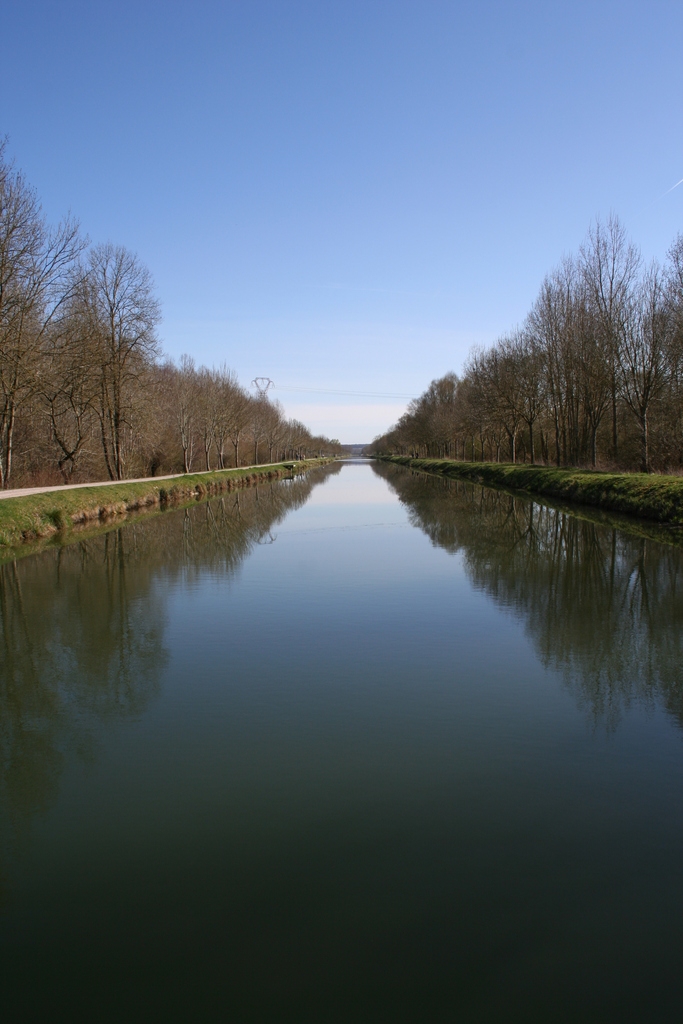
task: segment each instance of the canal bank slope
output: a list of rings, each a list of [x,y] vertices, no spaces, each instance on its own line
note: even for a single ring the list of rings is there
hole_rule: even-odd
[[[490,463],[469,463],[435,459],[415,459],[408,456],[379,456],[380,461],[396,464],[436,475],[553,498],[561,501],[594,507],[608,512],[637,517],[660,525],[683,528],[683,478],[659,475],[616,473],[577,469],[557,469],[552,467]]]
[[[65,534],[74,528],[105,521],[139,511],[173,506],[253,483],[290,476],[330,462],[330,458],[321,458],[162,478],[69,487],[10,497],[0,501],[0,555],[9,549],[57,534]]]

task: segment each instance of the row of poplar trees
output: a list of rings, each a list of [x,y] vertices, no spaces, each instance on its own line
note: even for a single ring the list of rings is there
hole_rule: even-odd
[[[615,216],[594,224],[576,256],[568,257],[546,278],[523,324],[485,349],[472,350],[461,376],[450,373],[434,382],[387,434],[374,440],[373,452],[490,461],[523,461],[570,466],[676,471],[683,467],[683,235],[679,235],[668,251],[664,266],[655,261],[647,265]]]
[[[6,146],[0,142],[0,487],[29,484],[109,479],[216,468],[338,452],[339,442],[312,436],[303,424],[286,418],[279,404],[249,394],[225,366],[218,369],[197,368],[186,358],[177,366],[163,359],[157,331],[161,311],[148,269],[127,249],[109,244],[91,246],[71,217],[52,228],[46,221],[36,192],[6,157]]]

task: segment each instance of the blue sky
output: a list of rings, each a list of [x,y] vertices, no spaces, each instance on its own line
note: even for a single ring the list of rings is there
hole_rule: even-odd
[[[471,344],[488,342],[523,318],[546,272],[580,243],[592,219],[616,211],[646,256],[662,257],[683,225],[683,186],[663,196],[683,175],[683,6],[678,2],[460,3],[437,0],[235,0],[231,2],[3,2],[0,133],[9,135],[9,152],[36,187],[51,220],[72,209],[93,241],[113,240],[136,251],[154,275],[165,316],[160,336],[172,357],[188,351],[199,363],[227,362],[245,383],[262,374],[281,384],[324,391],[275,391],[288,413],[345,442],[366,441],[392,424],[406,404],[402,398],[325,394],[332,390],[416,396],[434,377],[461,367]]]

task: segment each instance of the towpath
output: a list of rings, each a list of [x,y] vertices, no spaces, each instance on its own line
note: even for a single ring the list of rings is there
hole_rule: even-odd
[[[187,474],[183,473],[152,477],[82,483],[69,485],[59,485],[43,487],[34,487],[0,490],[0,500],[8,498],[19,497],[66,490],[84,488],[133,483],[154,482],[188,476],[200,476],[205,475],[206,471],[195,473]],[[247,466],[240,466],[239,470],[262,469],[267,465],[283,465],[278,463]],[[224,472],[221,470],[213,470],[210,472]]]

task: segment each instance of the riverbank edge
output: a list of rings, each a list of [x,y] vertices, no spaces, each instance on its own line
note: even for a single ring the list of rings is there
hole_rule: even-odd
[[[638,518],[657,525],[679,530],[683,525],[683,478],[659,475],[615,473],[580,469],[557,469],[552,467],[491,463],[469,463],[435,459],[415,459],[408,456],[377,456],[378,460],[433,474],[543,497],[553,498],[568,504],[588,506],[610,513]]]
[[[74,530],[111,521],[138,512],[175,507],[216,494],[271,479],[291,476],[330,463],[331,457],[271,464],[243,469],[231,469],[189,474],[165,480],[95,485],[76,489],[13,497],[0,502],[0,557],[4,560],[14,549],[43,540],[55,538],[64,539]]]

